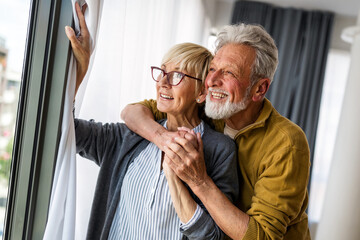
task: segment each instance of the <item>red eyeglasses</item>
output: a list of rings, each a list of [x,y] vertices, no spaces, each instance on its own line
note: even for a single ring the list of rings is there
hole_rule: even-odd
[[[167,81],[170,85],[175,86],[179,85],[184,78],[185,76],[196,80],[198,81],[202,81],[201,79],[197,78],[191,76],[178,71],[175,71],[167,72],[160,68],[159,67],[151,66],[152,77],[154,81],[158,82],[165,76],[167,77]]]

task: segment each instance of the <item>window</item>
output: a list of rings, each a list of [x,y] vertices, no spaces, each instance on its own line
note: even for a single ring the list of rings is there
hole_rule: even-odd
[[[25,56],[21,77],[20,93],[14,138],[8,198],[6,206],[4,233],[4,239],[42,239],[47,217],[48,206],[57,150],[57,144],[59,137],[59,127],[61,123],[61,109],[67,69],[69,52],[63,49],[69,49],[69,43],[66,39],[63,26],[71,25],[72,13],[71,1],[36,1],[16,0],[1,0],[0,15],[5,15],[6,21],[11,25],[17,20],[11,20],[11,9],[14,9],[13,17],[20,19],[24,18],[25,23],[24,30],[15,25],[8,28],[7,32],[16,34],[20,32],[26,36],[25,55],[23,49],[15,49],[21,52],[21,57]],[[8,82],[7,87],[11,88],[17,85],[16,81]],[[29,21],[25,16],[29,12]],[[9,99],[13,98],[9,95]]]
[[[21,76],[26,36],[26,31],[28,20],[28,16],[30,0],[1,0],[0,3],[0,238],[3,234],[3,230],[8,192],[9,179],[15,128],[17,107],[21,80]],[[20,12],[23,14],[18,14]]]
[[[316,228],[316,224],[320,221],[329,171],[331,164],[332,157],[339,120],[347,77],[350,64],[350,53],[345,51],[335,50],[334,49],[329,51],[323,89],[317,133],[316,146],[315,150],[311,182],[311,186],[309,206],[309,221],[311,225],[314,224],[312,228]],[[313,232],[317,229],[310,229]]]

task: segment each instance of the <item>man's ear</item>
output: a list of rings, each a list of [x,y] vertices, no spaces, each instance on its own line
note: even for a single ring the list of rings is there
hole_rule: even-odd
[[[256,83],[254,87],[255,87],[255,91],[252,97],[252,99],[254,102],[262,100],[265,96],[265,95],[269,88],[270,84],[270,79],[268,78],[265,78],[261,79]]]

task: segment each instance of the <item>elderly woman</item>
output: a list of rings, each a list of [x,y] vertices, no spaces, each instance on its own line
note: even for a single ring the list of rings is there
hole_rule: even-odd
[[[87,235],[87,239],[223,239],[224,234],[214,222],[201,202],[181,181],[164,161],[168,157],[157,146],[129,130],[124,124],[118,123],[103,124],[90,121],[76,119],[75,123],[77,151],[82,156],[92,160],[100,167]],[[151,66],[151,75],[156,84],[158,110],[167,114],[167,118],[159,121],[164,127],[185,137],[190,133],[179,132],[177,128],[185,126],[203,140],[203,146],[195,146],[204,149],[204,154],[207,173],[230,200],[234,201],[237,196],[238,183],[235,148],[234,142],[229,138],[213,130],[199,117],[201,113],[201,105],[205,97],[203,84],[212,56],[208,50],[196,44],[186,43],[174,46],[166,53],[159,67]],[[82,39],[74,38],[71,29],[67,29],[67,34],[71,42],[78,64],[83,67],[82,71],[87,68],[88,59],[86,55],[88,44],[83,43],[88,35],[81,11],[77,5],[78,15],[80,20]],[[77,74],[77,89],[81,83],[84,72]]]

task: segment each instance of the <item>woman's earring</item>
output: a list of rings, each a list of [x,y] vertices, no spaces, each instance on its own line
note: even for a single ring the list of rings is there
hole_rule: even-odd
[[[199,103],[200,103],[200,99],[195,100]]]

